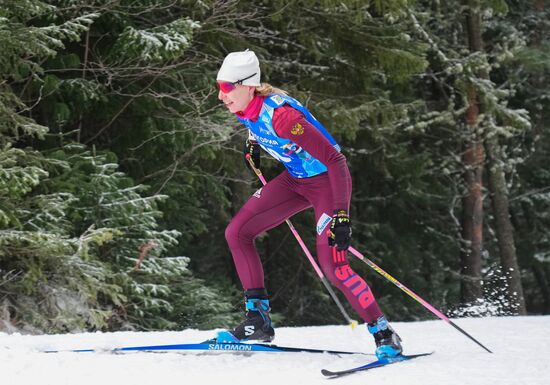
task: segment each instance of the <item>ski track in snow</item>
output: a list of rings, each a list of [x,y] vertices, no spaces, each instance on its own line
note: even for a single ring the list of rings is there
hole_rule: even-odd
[[[408,354],[435,351],[434,355],[336,379],[327,379],[320,374],[320,369],[338,370],[360,365],[375,359],[371,356],[337,356],[325,354],[297,353],[235,353],[223,352],[155,353],[137,352],[114,354],[106,352],[92,353],[42,353],[43,350],[54,349],[58,350],[87,348],[108,349],[125,346],[189,343],[201,342],[215,335],[215,331],[184,330],[177,332],[135,332],[89,333],[54,335],[25,335],[0,333],[0,385],[104,385],[117,384],[140,385],[178,385],[249,384],[306,385],[328,383],[335,384],[432,385],[550,385],[550,316],[530,316],[457,319],[452,320],[495,353],[490,354],[444,322],[440,320],[392,324],[403,340],[404,352]],[[374,342],[363,324],[353,330],[348,326],[329,326],[277,328],[275,341],[277,345],[340,350],[374,352]]]

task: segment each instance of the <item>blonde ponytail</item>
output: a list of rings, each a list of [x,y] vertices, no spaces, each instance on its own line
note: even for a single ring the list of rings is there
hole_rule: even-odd
[[[263,96],[267,96],[271,94],[280,94],[287,95],[289,94],[285,91],[281,89],[273,87],[273,86],[268,83],[261,83],[261,86],[256,87],[255,91],[255,95]]]

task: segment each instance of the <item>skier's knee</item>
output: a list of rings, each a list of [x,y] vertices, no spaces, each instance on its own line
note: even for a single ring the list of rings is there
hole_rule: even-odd
[[[232,244],[234,242],[238,239],[238,234],[240,226],[239,225],[235,219],[234,219],[230,221],[225,230],[225,237],[228,243],[228,244]]]
[[[351,268],[347,262],[343,264],[327,266],[323,266],[323,271],[328,280],[335,286],[340,287],[345,286],[349,286],[345,283],[365,283]]]

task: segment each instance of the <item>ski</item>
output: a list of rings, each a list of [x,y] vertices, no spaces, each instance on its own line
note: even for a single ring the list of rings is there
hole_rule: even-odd
[[[410,360],[416,358],[433,354],[433,352],[428,353],[424,353],[411,355],[400,355],[396,357],[388,358],[383,358],[365,365],[360,366],[352,368],[346,370],[336,371],[332,371],[325,369],[320,370],[324,376],[334,378],[350,374],[368,370],[381,367],[399,362]]]
[[[188,344],[154,345],[121,347],[109,349],[83,349],[61,350],[47,350],[43,352],[48,353],[73,352],[75,353],[92,352],[101,352],[118,353],[142,351],[147,352],[189,351],[199,351],[216,352],[220,351],[245,353],[249,352],[288,353],[322,353],[338,355],[360,354],[364,355],[367,353],[357,352],[332,350],[326,349],[313,349],[309,348],[281,346],[269,344],[255,343],[218,343],[213,340],[208,340],[200,343]]]

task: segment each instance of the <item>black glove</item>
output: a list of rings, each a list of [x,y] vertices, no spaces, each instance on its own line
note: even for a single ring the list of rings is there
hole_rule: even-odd
[[[248,161],[247,156],[249,155],[251,158],[255,167],[258,169],[260,168],[260,146],[257,141],[248,138],[245,142],[243,153],[244,151],[244,158],[246,166],[250,169],[252,169]]]
[[[335,210],[333,215],[330,229],[328,238],[329,246],[335,246],[338,251],[346,250],[350,247],[352,230],[351,229],[351,222],[347,211],[342,209],[343,210]]]

